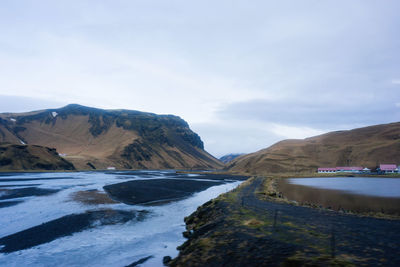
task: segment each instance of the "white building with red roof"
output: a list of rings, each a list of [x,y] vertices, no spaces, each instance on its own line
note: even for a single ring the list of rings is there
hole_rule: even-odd
[[[335,168],[329,167],[319,167],[317,171],[319,173],[368,173],[372,171],[370,170],[372,169],[355,166],[350,166],[352,167],[333,167]],[[398,166],[394,164],[380,164],[379,168],[377,168],[377,171],[381,173],[400,173],[400,166]]]
[[[399,171],[398,167],[394,164],[380,164],[379,170],[382,172],[387,173],[395,173]]]

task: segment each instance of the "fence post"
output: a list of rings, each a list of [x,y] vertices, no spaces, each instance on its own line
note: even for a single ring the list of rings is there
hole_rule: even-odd
[[[277,227],[276,226],[277,218],[277,214],[278,212],[275,208],[274,213],[274,217],[273,228]]]
[[[335,233],[333,225],[332,224],[331,233],[330,243],[331,249],[331,257],[334,258],[335,258]]]

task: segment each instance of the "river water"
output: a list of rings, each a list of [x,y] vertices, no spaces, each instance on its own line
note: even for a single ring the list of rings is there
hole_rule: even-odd
[[[162,266],[162,258],[167,255],[173,257],[177,256],[178,252],[175,248],[185,241],[181,234],[185,230],[184,217],[194,212],[196,208],[209,200],[238,186],[242,182],[228,177],[205,190],[194,193],[186,198],[158,205],[129,205],[121,203],[97,202],[87,203],[77,200],[73,197],[78,192],[94,192],[105,197],[103,186],[132,180],[159,179],[194,179],[200,183],[204,180],[213,181],[205,175],[183,174],[176,174],[170,171],[142,171],[125,173],[91,172],[61,173],[16,173],[0,174],[0,245],[0,252],[0,266],[126,266],[142,259],[148,258],[139,266]],[[61,222],[72,220],[71,214],[91,214],[83,218],[91,217],[89,224],[82,229],[73,230],[67,235],[62,236],[46,241],[37,241],[41,243],[24,249],[18,249],[18,241],[25,242],[26,237],[49,236],[55,235],[59,232],[68,232],[72,226]],[[82,219],[73,221],[82,224]],[[116,216],[113,211],[119,211]],[[47,222],[51,223],[40,225]]]
[[[303,204],[310,204],[336,210],[341,210],[367,213],[371,212],[376,213],[376,212],[388,214],[400,215],[400,179],[394,178],[347,177],[328,177],[324,178],[293,178],[280,180],[278,184],[278,188],[287,199],[296,201]]]
[[[400,179],[396,178],[381,178],[347,177],[333,177],[331,178],[295,178],[289,179],[289,183],[323,189],[339,190],[354,194],[382,197],[400,197]]]

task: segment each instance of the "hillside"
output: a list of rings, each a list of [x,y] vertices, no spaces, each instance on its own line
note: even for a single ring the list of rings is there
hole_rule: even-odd
[[[4,144],[0,144],[0,170],[4,171],[27,170],[75,170],[74,166],[69,162],[59,156],[55,149],[33,145],[24,145],[6,144],[2,143]]]
[[[121,169],[156,169],[179,168],[185,169],[192,168],[219,168],[223,164],[203,150],[203,143],[198,135],[191,130],[186,122],[177,116],[169,115],[159,115],[129,110],[106,110],[93,108],[72,104],[59,109],[44,110],[26,113],[6,113],[0,114],[0,142],[46,146],[54,148],[66,159],[74,164],[77,169],[104,169],[111,166]]]
[[[389,163],[400,164],[400,122],[367,127],[344,131],[338,131],[300,140],[285,140],[277,143],[268,148],[238,158],[232,161],[227,167],[229,170],[253,174],[280,173],[306,173],[315,172],[318,167],[353,166],[364,166],[372,168],[381,163]]]
[[[228,163],[238,157],[242,155],[245,155],[241,153],[239,154],[228,154],[223,156],[219,158],[220,161],[226,164],[227,163]]]

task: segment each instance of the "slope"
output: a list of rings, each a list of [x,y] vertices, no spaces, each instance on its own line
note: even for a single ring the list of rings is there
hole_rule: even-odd
[[[75,170],[74,166],[69,162],[59,156],[55,149],[33,145],[24,145],[6,144],[2,143],[4,144],[0,144],[0,170],[3,171],[28,170]]]
[[[237,154],[228,154],[223,156],[218,159],[225,164],[226,164],[238,157],[242,155],[244,155],[244,153],[241,153]]]
[[[400,122],[395,123],[384,124],[344,131],[333,132],[301,140],[285,140],[277,143],[268,148],[261,150],[257,152],[242,156],[232,161],[227,167],[229,170],[254,174],[279,173],[306,173],[315,172],[318,167],[353,166],[364,166],[372,168],[381,163],[392,163],[396,164],[400,163]]]
[[[24,113],[6,113],[0,114],[0,141],[4,142],[32,144],[56,148],[58,152],[80,169],[88,169],[92,168],[103,169],[111,166],[121,169],[129,169],[202,168],[218,168],[223,165],[204,150],[203,143],[198,135],[191,130],[186,122],[177,116],[169,115],[159,115],[129,110],[104,110],[72,104],[59,109],[53,109]]]

